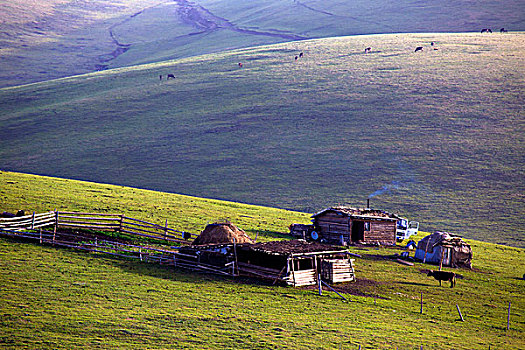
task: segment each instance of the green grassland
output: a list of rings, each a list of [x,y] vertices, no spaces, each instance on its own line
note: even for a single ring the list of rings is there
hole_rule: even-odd
[[[423,231],[446,230],[471,238],[523,247],[524,137],[522,33],[474,34],[410,34],[361,36],[294,42],[112,70],[0,90],[0,169],[116,184],[311,212],[339,203],[363,207],[368,196],[384,188],[383,193],[372,198],[372,206],[392,211],[422,222]],[[159,81],[159,74],[175,73],[176,79]],[[424,46],[423,52],[414,53],[415,46]],[[429,42],[435,42],[437,50],[432,50]],[[372,54],[362,53],[370,45]],[[293,60],[300,51],[305,57]]]
[[[525,327],[523,265],[525,250],[476,241],[469,241],[474,250],[473,270],[456,270],[462,277],[454,289],[440,285],[419,271],[433,267],[418,263],[409,268],[385,257],[401,251],[393,248],[349,248],[364,257],[356,259],[357,283],[348,285],[345,295],[349,302],[343,302],[334,292],[324,291],[320,297],[315,289],[272,286],[252,280],[233,280],[134,261],[0,238],[0,347],[8,349],[108,348],[131,349],[357,349],[360,344],[365,349],[459,349],[523,349]],[[162,221],[167,218],[177,228],[199,232],[209,220],[228,218],[251,234],[258,231],[260,239],[284,238],[277,232],[285,232],[288,222],[308,220],[308,214],[124,187],[6,172],[0,172],[0,199],[3,209],[47,210],[52,208],[102,212],[120,212],[137,217]],[[508,302],[512,302],[510,330],[506,330]],[[460,306],[465,322],[459,321],[456,304]],[[421,292],[424,298],[423,315],[419,303]]]
[[[313,0],[215,0],[211,1],[159,0],[42,0],[38,1],[12,0],[0,5],[3,26],[0,32],[0,86],[10,86],[90,72],[108,67],[113,68],[223,51],[230,49],[304,39],[362,34],[424,32],[479,32],[483,27],[499,30],[502,26],[512,31],[525,30],[521,0],[507,0],[503,6],[501,1],[473,1],[462,0],[452,3],[443,0],[427,2],[409,0],[401,1],[371,0],[367,1]],[[126,51],[115,51],[120,45],[125,45]]]

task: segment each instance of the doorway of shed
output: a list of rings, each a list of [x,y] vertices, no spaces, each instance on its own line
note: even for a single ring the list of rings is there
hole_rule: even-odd
[[[363,221],[353,221],[352,224],[352,229],[351,238],[352,242],[364,241],[364,226],[365,226]]]

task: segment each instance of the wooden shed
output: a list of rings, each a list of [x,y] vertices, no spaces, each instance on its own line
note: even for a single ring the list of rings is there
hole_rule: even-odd
[[[347,282],[355,280],[353,262],[347,250],[329,245],[313,242],[309,243],[303,240],[292,240],[290,241],[276,241],[243,245],[238,247],[237,254],[239,271],[243,274],[274,281],[279,280],[291,286],[317,285],[319,276],[325,281],[332,283]]]
[[[337,244],[341,245],[358,243],[363,244],[395,245],[396,241],[396,227],[399,217],[386,211],[371,209],[359,209],[341,206],[325,209],[317,213],[312,216],[315,230],[320,240],[331,244]]]
[[[212,271],[235,276],[242,275],[293,286],[317,285],[320,276],[323,281],[331,283],[347,282],[355,280],[353,263],[354,259],[350,258],[351,254],[346,249],[316,242],[307,242],[303,240],[292,240],[290,241],[274,241],[262,243],[222,244],[196,245],[181,247],[179,255],[185,258],[187,267],[197,267],[206,271]],[[178,265],[182,266],[179,260]]]

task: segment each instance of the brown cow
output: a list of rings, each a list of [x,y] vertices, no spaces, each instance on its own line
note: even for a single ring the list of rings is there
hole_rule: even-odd
[[[437,280],[439,281],[441,287],[441,281],[450,281],[451,283],[451,288],[455,287],[456,281],[456,275],[454,272],[436,271],[430,270],[427,275],[428,276],[432,276]]]

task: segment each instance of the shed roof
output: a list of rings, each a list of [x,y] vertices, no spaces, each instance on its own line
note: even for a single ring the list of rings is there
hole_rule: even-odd
[[[319,212],[312,215],[312,218],[315,218],[328,212],[335,212],[348,217],[355,218],[368,219],[391,220],[398,220],[400,217],[394,214],[381,210],[366,208],[354,208],[343,206],[339,206],[337,207],[333,207],[322,210]]]
[[[270,241],[268,242],[251,244],[242,246],[251,250],[276,255],[303,255],[318,254],[341,253],[346,253],[347,250],[336,246],[314,242],[307,242],[303,240],[291,240],[287,241]]]

